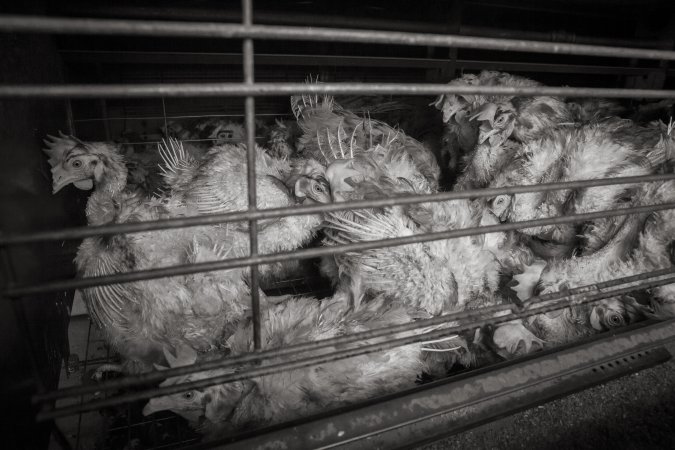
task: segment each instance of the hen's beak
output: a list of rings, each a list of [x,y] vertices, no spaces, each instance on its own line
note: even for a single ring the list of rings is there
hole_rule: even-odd
[[[495,129],[490,129],[492,130],[486,131],[481,130],[479,137],[479,144],[482,144],[489,139],[499,131]]]
[[[307,193],[309,188],[309,183],[307,178],[301,176],[296,182],[294,186],[294,195],[297,203],[303,204],[307,200],[308,204],[310,199],[306,196],[306,191]]]
[[[601,307],[594,307],[591,312],[590,315],[590,323],[592,327],[596,330],[600,331],[604,330],[601,322],[601,316],[604,312]]]
[[[161,410],[156,407],[156,405],[153,405],[153,401],[152,400],[147,404],[146,404],[142,411],[143,416],[148,416]]]
[[[150,399],[143,409],[142,412],[143,416],[147,416],[155,413],[160,411],[169,410],[171,406],[170,401],[171,400],[161,397],[155,398]]]
[[[78,189],[89,190],[93,188],[93,181],[88,178],[82,178],[82,176],[78,174],[71,174],[58,167],[52,169],[53,189],[53,194],[55,194],[69,184],[74,184]]]

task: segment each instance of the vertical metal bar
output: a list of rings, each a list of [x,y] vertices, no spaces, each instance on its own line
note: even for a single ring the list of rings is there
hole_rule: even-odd
[[[450,6],[447,29],[448,34],[458,34],[461,32],[462,18],[463,0],[453,0]],[[457,76],[457,71],[458,47],[451,47],[448,52],[448,58],[447,62],[441,70],[441,81],[446,82],[453,79]]]
[[[67,118],[67,122],[68,134],[75,136],[76,134],[75,124],[73,112],[71,99],[66,99],[65,104],[66,114]]]
[[[168,134],[169,132],[168,127],[168,123],[166,109],[165,101],[165,97],[162,97],[162,105],[164,126],[164,130],[165,136],[168,141]]]
[[[256,176],[255,120],[255,98],[249,95],[245,100],[245,120],[247,151],[247,170],[249,211],[257,210]],[[258,265],[250,265],[250,281],[253,328],[253,337],[254,347],[257,351],[262,348],[259,291]],[[254,84],[254,52],[252,39],[243,39],[243,64],[244,84]],[[249,220],[250,246],[250,256],[256,256],[258,252],[257,220]],[[252,25],[252,0],[242,0],[242,17],[244,26]]]

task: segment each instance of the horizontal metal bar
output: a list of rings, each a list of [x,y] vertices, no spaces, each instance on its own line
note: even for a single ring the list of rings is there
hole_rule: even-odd
[[[478,227],[451,230],[348,244],[245,257],[165,267],[103,276],[80,278],[69,280],[48,282],[36,285],[8,286],[2,294],[9,298],[97,286],[123,283],[198,273],[226,270],[256,264],[260,265],[290,260],[298,260],[314,258],[330,255],[343,254],[347,252],[359,252],[377,248],[406,245],[444,239],[451,239],[468,236],[558,224],[573,223],[631,214],[640,214],[675,208],[675,202],[656,205],[649,205],[588,213]]]
[[[415,22],[408,20],[399,20],[370,17],[343,16],[335,14],[308,14],[297,12],[266,11],[261,9],[254,12],[254,23],[270,25],[318,26],[325,27],[417,32],[444,34],[448,32],[448,24],[441,22]],[[109,17],[131,19],[140,19],[221,22],[241,22],[241,14],[240,10],[234,10],[181,7],[164,8],[109,5],[97,5],[92,8],[87,4],[73,4],[60,9],[66,15]],[[471,24],[462,24],[460,34],[474,36],[566,42],[585,44],[636,47],[658,47],[663,44],[663,40],[639,38],[608,38],[556,31],[548,32],[539,32],[530,30],[475,26]],[[608,20],[615,11],[606,7],[602,13],[603,20]],[[585,9],[576,13],[588,17],[588,11]],[[568,6],[564,13],[575,14]]]
[[[302,94],[361,95],[394,95],[433,96],[441,94],[466,94],[542,96],[626,98],[675,98],[675,90],[601,88],[559,87],[459,86],[451,86],[447,84],[417,83],[333,83],[318,84],[298,83],[267,83],[262,82],[254,84],[236,83],[185,83],[139,84],[53,85],[0,85],[0,98],[108,98],[177,97],[210,97],[214,96],[231,97],[256,96],[282,96]]]
[[[100,382],[95,385],[72,387],[35,395],[32,402],[39,403],[69,397],[91,394],[95,392],[116,390],[144,384],[163,381],[168,378],[187,375],[202,371],[227,368],[248,363],[255,363],[284,356],[301,357],[304,353],[329,348],[342,348],[349,344],[362,342],[371,339],[391,336],[398,333],[413,331],[445,323],[473,320],[497,313],[517,309],[523,311],[527,308],[543,305],[575,295],[639,281],[675,274],[675,267],[668,268],[573,288],[565,291],[530,297],[524,302],[521,309],[514,305],[504,304],[472,310],[452,313],[428,319],[370,330],[318,341],[297,344],[286,347],[253,352],[226,358],[205,361],[189,366],[179,367]]]
[[[424,195],[406,195],[376,199],[292,207],[210,214],[184,218],[95,226],[88,226],[37,232],[0,235],[0,246],[23,244],[57,240],[78,239],[94,236],[99,236],[208,225],[256,219],[259,220],[357,209],[374,208],[420,203],[447,201],[452,200],[494,197],[498,195],[550,191],[564,189],[576,189],[612,185],[666,181],[675,179],[675,174],[658,174],[628,177],[622,177],[529,185],[510,186],[459,191],[442,192]]]
[[[675,321],[669,321],[616,332],[603,337],[548,353],[521,358],[404,391],[382,399],[378,399],[292,423],[287,426],[281,425],[190,446],[191,450],[217,447],[225,449],[314,448],[366,449],[379,448],[406,448],[419,447],[422,441],[460,432],[511,413],[552,400],[590,386],[667,361],[672,356],[662,347],[675,340]]]
[[[177,52],[138,52],[61,50],[60,53],[66,62],[116,64],[166,64],[213,65],[241,65],[242,55],[238,53],[199,53]],[[412,69],[423,69],[444,68],[448,63],[448,59],[428,58],[361,56],[343,55],[285,54],[255,54],[255,66],[273,65],[296,66],[377,67],[390,67]],[[634,75],[644,75],[662,69],[651,67],[633,67],[623,66],[543,63],[491,60],[485,61],[458,59],[456,64],[466,70],[488,69],[519,72],[524,71],[560,73]],[[675,73],[671,68],[669,74]]]
[[[217,376],[173,385],[150,389],[53,409],[46,407],[37,415],[37,420],[42,421],[144,399],[183,392],[187,390],[195,389],[273,374],[282,371],[293,370],[338,360],[372,353],[376,351],[437,339],[465,331],[524,318],[532,315],[545,313],[575,305],[582,305],[603,299],[636,291],[674,283],[675,275],[665,279],[647,282],[625,288],[597,293],[579,293],[580,299],[566,299],[549,306],[536,307],[529,310],[472,322],[444,329],[427,332],[422,334],[387,340],[381,343],[367,344],[354,349],[349,349],[332,351],[325,355],[312,356],[289,362],[285,362],[247,369],[235,373]]]
[[[0,17],[0,31],[38,33],[141,36],[164,37],[219,38],[287,40],[358,43],[395,45],[450,47],[531,53],[542,53],[625,58],[631,58],[665,60],[675,60],[675,52],[667,50],[643,49],[549,42],[532,40],[489,38],[484,37],[408,32],[284,26],[227,24],[207,22],[152,21],[80,18],[67,18],[5,15]]]

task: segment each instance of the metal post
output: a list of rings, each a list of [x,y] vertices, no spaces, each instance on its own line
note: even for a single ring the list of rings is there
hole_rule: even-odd
[[[67,120],[67,126],[68,134],[72,135],[76,135],[76,131],[71,99],[67,98],[65,101],[65,105]]]
[[[249,211],[255,211],[257,207],[256,178],[255,118],[255,97],[247,96],[245,100],[245,126],[246,130],[248,191]],[[258,350],[262,348],[261,341],[258,265],[253,263],[250,267],[250,282],[253,325],[253,336],[254,348]],[[253,40],[249,38],[243,40],[243,62],[244,84],[253,85],[254,79]],[[250,256],[255,257],[258,253],[257,219],[249,220],[250,248]],[[252,0],[242,0],[242,7],[243,25],[248,26],[252,25]]]

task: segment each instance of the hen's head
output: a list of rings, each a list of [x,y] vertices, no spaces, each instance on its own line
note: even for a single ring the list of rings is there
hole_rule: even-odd
[[[331,202],[331,195],[330,184],[326,178],[326,171],[322,165],[315,160],[308,159],[302,162],[297,162],[293,167],[291,175],[288,182],[298,203],[327,203]]]
[[[477,95],[441,94],[435,101],[433,105],[443,113],[443,122],[446,123],[453,121],[460,122],[471,113],[479,100]],[[472,74],[466,74],[461,77],[448,82],[450,86],[469,86],[481,84],[479,76]]]
[[[530,324],[536,328],[540,337],[550,342],[563,343],[585,336],[627,325],[643,317],[634,297],[628,296],[622,296],[580,305],[571,306],[567,308],[533,316],[529,318]],[[564,271],[559,268],[558,262],[550,262],[544,270],[534,291],[534,295],[543,295],[569,291],[568,281],[562,279]]]
[[[126,179],[126,168],[122,157],[114,144],[103,142],[84,142],[73,136],[68,136],[59,132],[59,137],[49,136],[44,141],[47,146],[44,150],[49,158],[53,182],[53,193],[56,193],[69,184],[73,184],[78,188],[84,190],[91,190],[95,184],[101,183],[107,170],[115,170]]]
[[[171,411],[185,418],[196,428],[201,428],[209,423],[223,425],[228,415],[236,406],[244,390],[244,382],[235,382],[222,385],[216,385],[203,388],[197,388],[173,394],[150,399],[142,411],[144,416],[167,410]],[[197,353],[191,347],[183,346],[178,348],[176,357],[164,349],[165,357],[171,368],[193,365],[197,362]],[[188,375],[170,378],[161,383],[159,387],[165,387],[232,373],[234,369],[222,369],[194,373]],[[167,368],[160,366],[155,366],[159,371]]]
[[[492,147],[497,147],[506,141],[511,135],[515,126],[516,112],[514,107],[508,102],[502,103],[487,103],[481,106],[470,119],[478,121],[479,127],[478,145],[488,145]]]
[[[370,198],[379,198],[406,193],[429,193],[431,189],[426,179],[420,172],[411,157],[403,147],[388,148],[378,144],[369,150],[355,154],[353,158],[334,160],[326,170],[326,178],[330,184],[333,201],[340,201]]]
[[[638,310],[632,306],[630,302],[623,299],[612,298],[595,303],[570,307],[530,317],[529,321],[542,339],[552,343],[563,343],[570,342],[579,338],[625,326],[642,317]]]
[[[208,139],[212,140],[213,145],[236,144],[245,142],[246,134],[244,127],[240,124],[227,120],[221,120],[219,119],[206,122],[200,126],[198,126],[200,139]]]

